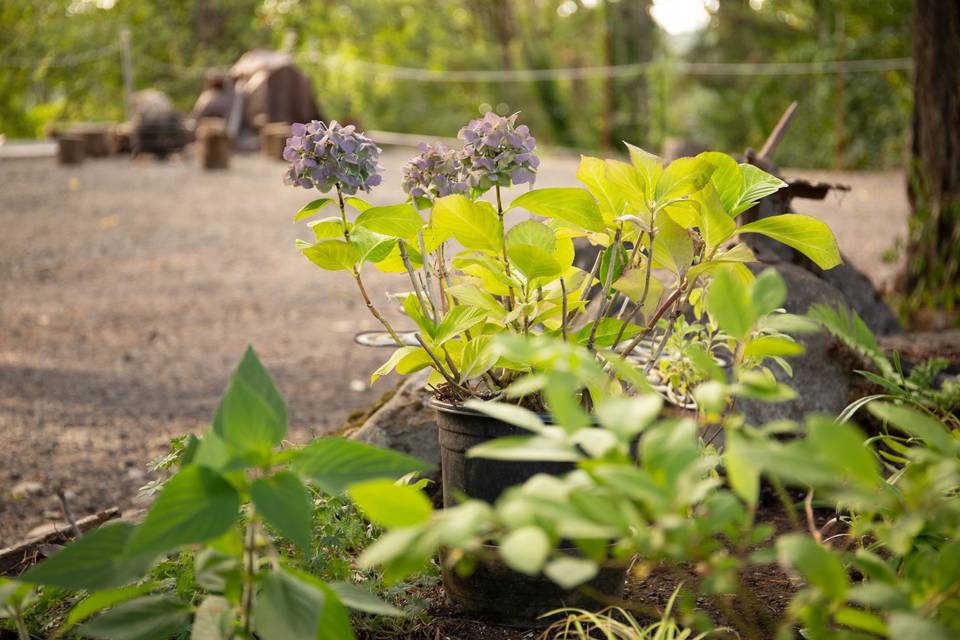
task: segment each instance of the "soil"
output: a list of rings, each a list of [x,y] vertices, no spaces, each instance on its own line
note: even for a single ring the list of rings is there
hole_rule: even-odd
[[[192,156],[177,156],[166,162],[116,157],[60,168],[51,158],[0,160],[0,479],[0,547],[13,544],[39,525],[63,520],[55,490],[62,487],[77,518],[111,506],[134,509],[137,489],[154,477],[145,464],[167,451],[169,438],[205,429],[232,369],[249,343],[254,346],[285,396],[290,410],[290,439],[299,443],[339,428],[353,412],[362,411],[396,383],[390,376],[370,388],[368,375],[388,355],[381,349],[357,347],[351,340],[356,331],[379,328],[363,306],[349,276],[319,271],[294,250],[294,238],[308,236],[308,229],[291,223],[293,213],[314,194],[282,185],[283,164],[252,155],[238,155],[226,171],[202,172]],[[908,209],[901,174],[841,174],[787,170],[785,174],[850,184],[854,191],[822,202],[796,201],[797,210],[823,217],[836,231],[843,251],[880,285],[896,270],[880,257],[905,230]],[[406,287],[402,277],[369,272],[366,282],[378,306],[400,329],[409,327],[384,292]],[[384,153],[385,184],[368,199],[380,204],[399,200],[400,167],[411,151],[393,148]],[[570,185],[575,181],[576,158],[546,156],[537,186]]]

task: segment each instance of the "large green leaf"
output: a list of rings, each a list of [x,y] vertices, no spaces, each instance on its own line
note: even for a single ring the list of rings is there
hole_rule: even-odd
[[[79,626],[79,633],[84,637],[106,640],[166,640],[176,637],[186,629],[190,619],[190,607],[168,597],[159,595],[140,598],[123,603],[101,614],[89,622]]]
[[[385,527],[405,527],[424,523],[429,519],[433,511],[431,503],[423,493],[413,486],[405,484],[397,484],[392,481],[379,479],[352,485],[348,491],[350,497],[360,508],[369,521]]]
[[[508,249],[508,255],[512,264],[526,279],[532,286],[537,286],[560,276],[562,270],[560,264],[547,252],[540,247],[528,244],[515,244]]]
[[[468,341],[463,350],[461,357],[460,370],[462,381],[472,380],[481,376],[492,368],[500,357],[493,345],[493,335],[479,335]]]
[[[654,267],[662,267],[676,274],[688,268],[693,259],[694,249],[689,233],[670,218],[663,215],[658,221],[658,232],[654,239],[653,256]]]
[[[594,578],[599,570],[597,564],[590,560],[573,557],[561,557],[547,563],[544,569],[544,574],[563,589],[572,589]]]
[[[197,609],[192,628],[190,640],[231,640],[233,636],[233,621],[234,613],[228,600],[222,596],[208,595],[201,603]]]
[[[731,237],[736,230],[736,222],[725,212],[719,193],[712,184],[708,184],[694,196],[699,204],[700,217],[699,226],[708,252],[713,252],[721,244]]]
[[[740,227],[738,233],[758,233],[772,238],[797,250],[809,258],[822,269],[831,269],[842,262],[834,235],[827,225],[813,217],[796,214],[783,214],[764,218]]]
[[[426,224],[412,205],[407,203],[402,204],[367,208],[355,220],[355,226],[366,228],[374,232],[395,238],[415,239],[419,230]]]
[[[476,250],[496,253],[501,250],[503,241],[500,223],[495,212],[481,206],[462,195],[456,194],[436,199],[430,219],[432,226],[442,233],[447,233],[451,235],[466,248]]]
[[[534,220],[526,220],[516,225],[509,230],[506,237],[506,246],[508,250],[517,245],[532,245],[537,247],[549,254],[554,252],[557,243],[556,232],[544,223]]]
[[[440,322],[433,337],[433,342],[439,346],[486,320],[487,312],[483,309],[463,305],[454,306]]]
[[[753,464],[743,446],[741,436],[735,433],[728,433],[724,455],[724,464],[728,481],[735,492],[745,501],[752,506],[756,505],[759,497],[760,479],[760,469]]]
[[[827,597],[836,601],[841,600],[845,594],[848,586],[848,579],[846,571],[838,556],[821,546],[808,535],[799,533],[783,535],[777,540],[776,547],[781,563],[792,567],[801,573],[811,585],[817,588]]]
[[[691,195],[704,187],[709,180],[714,170],[714,165],[699,157],[683,157],[675,160],[666,167],[657,182],[654,194],[654,198],[659,204],[669,200]]]
[[[808,421],[808,440],[816,449],[820,457],[837,471],[838,478],[845,476],[857,482],[868,490],[878,487],[881,480],[877,460],[869,446],[865,444],[868,439],[859,429],[848,423],[840,423],[821,417],[811,417]]]
[[[522,527],[507,534],[500,542],[499,551],[501,556],[509,567],[515,570],[528,575],[534,575],[538,574],[546,561],[551,547],[549,538],[541,528],[533,525]]]
[[[941,422],[924,413],[905,407],[883,402],[872,402],[867,406],[870,412],[912,436],[924,440],[927,445],[945,455],[955,455],[960,449],[960,441],[953,437],[948,427]]]
[[[308,218],[314,215],[333,200],[330,198],[324,197],[312,201],[300,209],[295,216],[295,222]]]
[[[645,196],[649,200],[654,199],[654,193],[661,176],[664,172],[664,162],[660,157],[646,151],[634,145],[624,142],[627,148],[633,165],[636,171]]]
[[[214,432],[237,450],[255,452],[262,457],[268,456],[272,448],[280,443],[286,434],[288,417],[285,403],[269,374],[262,365],[252,347],[248,347],[243,357],[232,375],[228,388],[218,406],[214,418]]]
[[[308,227],[313,231],[315,239],[319,241],[332,238],[343,238],[343,224],[342,219],[338,216],[324,218],[308,223]]]
[[[587,191],[579,188],[543,188],[533,190],[523,194],[512,201],[509,209],[524,208],[533,213],[548,218],[559,219],[590,231],[601,232],[605,230],[605,225],[597,203]]]
[[[513,404],[490,401],[483,401],[475,399],[466,401],[465,406],[476,411],[483,413],[503,422],[537,433],[542,432],[546,426],[538,415],[528,409]]]
[[[149,510],[144,521],[133,534],[127,546],[127,552],[136,554],[167,551],[183,545],[201,543],[219,536],[229,529],[239,514],[240,496],[231,484],[214,471],[206,467],[192,465],[184,468],[169,480]]]
[[[757,277],[751,291],[751,298],[755,309],[758,315],[766,315],[777,309],[782,307],[787,297],[787,289],[782,277],[772,268],[767,268]]]
[[[360,252],[354,244],[341,240],[323,240],[300,250],[309,260],[322,269],[334,271],[352,269],[360,259]]]
[[[378,598],[375,594],[361,586],[346,582],[332,582],[327,585],[338,597],[341,602],[348,607],[355,610],[378,615],[397,616],[403,616],[405,612]]]
[[[157,583],[149,582],[116,588],[95,591],[77,603],[70,611],[64,624],[59,628],[59,632],[63,633],[102,610],[147,594],[157,588]]]
[[[397,348],[393,353],[388,360],[371,374],[371,384],[382,376],[391,373],[402,359],[412,353],[418,351],[421,347],[407,346]]]
[[[430,466],[416,459],[401,453],[338,437],[326,437],[315,441],[302,449],[293,461],[293,470],[298,473],[307,477],[327,492],[336,493],[343,491],[352,484],[374,479],[396,479],[410,472],[430,470]]]
[[[715,166],[710,181],[718,192],[725,211],[731,216],[743,190],[743,172],[734,158],[727,154],[719,152],[705,152],[698,155]]]
[[[741,164],[742,180],[741,193],[730,214],[736,216],[752,207],[761,199],[776,192],[787,185],[784,181],[750,164]]]
[[[742,340],[748,336],[757,318],[750,296],[749,289],[724,270],[716,274],[708,289],[706,300],[707,308],[711,316],[717,323],[722,330],[735,337]]]
[[[607,224],[612,224],[613,219],[622,214],[625,204],[624,199],[621,193],[610,181],[607,174],[607,166],[603,159],[582,155],[576,176],[587,188],[597,201],[602,216]]]
[[[283,471],[269,477],[259,478],[251,484],[250,493],[254,506],[266,521],[299,546],[305,553],[309,552],[312,539],[312,503],[309,493],[297,476],[288,471]]]
[[[375,232],[365,227],[356,226],[351,232],[350,237],[351,244],[357,249],[358,257],[357,262],[365,262],[378,263],[388,258],[396,246],[398,239]]]
[[[322,589],[315,585],[299,579],[284,571],[269,571],[262,580],[261,587],[254,604],[254,624],[257,635],[261,640],[318,640],[326,597]]]
[[[130,523],[109,523],[68,545],[41,563],[33,567],[20,577],[20,581],[59,587],[64,589],[93,591],[118,587],[143,574],[152,562],[153,554],[128,554],[123,552],[135,529]]]

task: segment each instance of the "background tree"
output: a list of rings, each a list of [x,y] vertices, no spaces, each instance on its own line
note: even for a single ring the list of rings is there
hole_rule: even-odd
[[[960,301],[960,3],[935,0],[915,0],[913,49],[915,66],[913,123],[909,190],[913,211],[908,257],[907,286],[913,305],[932,305],[945,310],[957,322],[957,306]]]

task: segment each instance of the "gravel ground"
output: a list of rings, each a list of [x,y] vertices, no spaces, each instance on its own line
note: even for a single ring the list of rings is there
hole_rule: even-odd
[[[227,172],[201,173],[190,157],[163,163],[122,158],[92,161],[75,168],[57,167],[52,159],[0,160],[0,523],[0,547],[12,543],[39,525],[62,520],[54,491],[64,488],[77,518],[112,505],[131,509],[137,489],[151,478],[144,464],[165,451],[170,437],[205,428],[232,369],[248,343],[254,345],[287,400],[291,419],[290,439],[301,442],[337,427],[354,411],[366,407],[394,384],[389,377],[370,388],[367,377],[387,353],[353,345],[353,332],[378,327],[359,301],[350,277],[318,271],[293,249],[293,240],[307,231],[290,223],[292,213],[312,195],[281,185],[282,165],[254,156],[239,156]],[[852,193],[796,208],[823,218],[835,228],[843,251],[879,285],[889,282],[896,267],[881,262],[881,255],[905,229],[907,206],[901,174],[833,174],[787,171],[793,174],[851,184]],[[399,198],[399,171],[408,149],[385,152],[386,180],[370,199],[383,204]],[[402,328],[409,324],[391,307],[384,292],[405,287],[402,278],[370,272],[366,282],[381,308]],[[555,186],[574,181],[575,158],[547,156],[538,186]]]

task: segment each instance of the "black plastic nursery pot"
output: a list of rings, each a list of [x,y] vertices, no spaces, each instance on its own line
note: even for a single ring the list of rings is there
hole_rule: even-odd
[[[575,590],[565,590],[543,575],[530,576],[512,570],[500,559],[495,547],[490,545],[472,573],[462,576],[448,566],[443,569],[443,584],[448,598],[465,611],[498,624],[524,627],[547,626],[550,621],[539,617],[546,612],[564,607],[588,608],[603,604],[601,600],[622,598],[627,569],[626,563],[610,561],[604,564],[595,578]],[[492,503],[509,487],[522,483],[537,474],[561,475],[575,468],[570,462],[508,461],[466,457],[470,448],[493,439],[506,436],[529,435],[526,431],[481,413],[434,399],[430,404],[436,411],[439,434],[444,507],[457,505],[457,495],[462,494]],[[576,549],[567,549],[567,553],[576,554]]]
[[[530,435],[530,432],[470,409],[434,399],[429,404],[435,409],[438,422],[444,508],[457,505],[457,493],[463,493],[470,497],[493,503],[507,488],[522,483],[537,474],[561,475],[574,469],[574,464],[567,462],[522,461],[497,460],[467,457],[466,452],[473,447],[494,439],[507,436]]]
[[[613,601],[622,599],[628,566],[625,562],[611,560],[601,565],[598,574],[591,580],[572,590],[564,589],[542,574],[531,576],[511,570],[499,557],[495,546],[487,545],[485,557],[477,560],[476,567],[469,575],[461,576],[452,568],[444,565],[442,575],[444,588],[448,599],[468,613],[499,625],[527,628],[545,627],[555,621],[557,617],[542,617],[545,613],[567,607],[598,610]],[[575,556],[575,548],[564,551]]]

